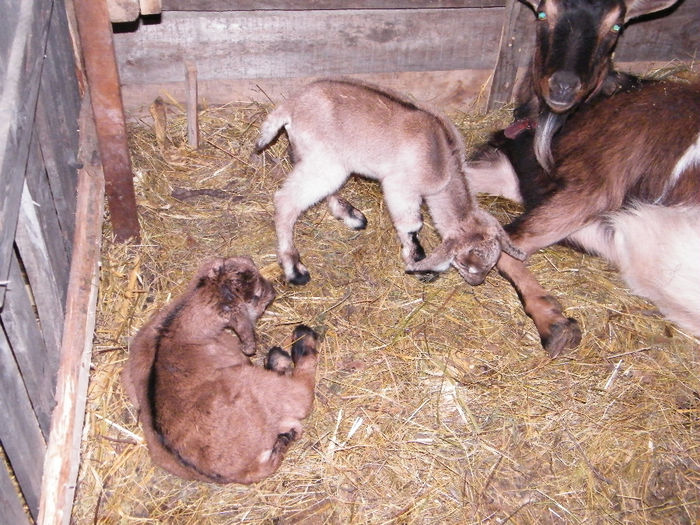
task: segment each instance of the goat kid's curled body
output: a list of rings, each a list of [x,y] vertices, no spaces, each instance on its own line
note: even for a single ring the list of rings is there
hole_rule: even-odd
[[[616,265],[632,292],[651,300],[664,315],[695,336],[700,336],[700,83],[644,82],[641,86],[580,106],[553,140],[553,168],[548,174],[536,161],[533,150],[534,135],[530,130],[510,140],[500,133],[500,144],[490,160],[476,163],[467,172],[475,191],[498,194],[523,203],[526,212],[506,228],[514,244],[529,255],[544,247],[565,240],[603,257]],[[498,266],[520,292],[527,313],[533,318],[545,346],[552,355],[578,343],[579,331],[574,321],[563,317],[559,304],[543,289],[520,261],[502,256]]]
[[[254,324],[275,296],[272,286],[260,275],[249,257],[216,258],[202,265],[184,294],[151,318],[137,334],[131,344],[129,359],[123,373],[125,390],[137,409],[153,462],[182,478],[219,483],[252,483],[271,475],[278,467],[289,444],[302,434],[301,421],[309,415],[313,403],[317,354],[317,336],[310,328],[300,325],[294,330],[291,355],[277,346],[270,350],[264,368],[253,366],[247,356],[255,353]]]
[[[339,79],[313,82],[272,111],[263,124],[256,148],[259,153],[269,145],[284,127],[288,136],[294,167],[281,189],[275,195],[278,258],[287,280],[295,284],[305,284],[310,278],[293,241],[294,226],[301,213],[322,199],[327,199],[331,213],[351,228],[362,229],[367,225],[365,215],[335,194],[353,173],[380,181],[385,201],[402,246],[402,255],[408,272],[428,274],[445,271],[452,265],[469,284],[480,284],[495,264],[502,250],[522,258],[522,253],[513,248],[498,221],[479,207],[466,182],[464,175],[464,147],[460,134],[447,119],[420,107],[396,94],[354,81]],[[423,223],[420,208],[423,201],[427,204],[435,226],[443,241],[427,258],[417,238]]]

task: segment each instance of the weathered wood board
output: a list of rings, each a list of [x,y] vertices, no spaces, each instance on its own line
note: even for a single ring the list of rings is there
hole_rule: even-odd
[[[489,2],[438,2],[442,9],[428,8],[429,2],[401,2],[394,4],[379,0],[351,3],[332,0],[305,3],[305,9],[291,0],[269,0],[258,6],[246,1],[204,0],[188,2],[165,0],[161,17],[133,26],[117,27],[114,41],[127,111],[148,104],[159,92],[166,91],[183,102],[184,60],[193,61],[197,66],[201,97],[212,103],[232,102],[245,95],[247,83],[250,100],[264,100],[263,92],[297,85],[301,79],[333,75],[356,75],[381,81],[380,75],[395,75],[394,85],[422,99],[454,102],[456,90],[463,98],[461,104],[469,104],[478,96],[493,73],[501,50],[501,34],[506,15],[505,0]],[[628,26],[617,49],[617,62],[632,65],[636,62],[692,61],[700,49],[700,0],[686,0],[675,8]],[[513,71],[525,67],[532,51],[535,15],[527,6],[521,5],[516,18],[510,21],[513,37],[504,44],[517,51]],[[443,77],[442,72],[449,72],[450,80],[471,88],[470,92],[452,89],[443,82],[443,96],[438,95],[421,77],[427,72],[435,72],[433,79]],[[200,9],[196,11],[167,11],[170,9]],[[489,7],[463,7],[477,4]]]

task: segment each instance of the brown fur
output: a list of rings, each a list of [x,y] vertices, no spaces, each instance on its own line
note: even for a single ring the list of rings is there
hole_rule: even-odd
[[[278,468],[288,444],[302,434],[301,420],[308,416],[312,407],[317,362],[315,333],[302,325],[295,330],[292,356],[277,348],[270,351],[277,356],[268,370],[252,365],[247,356],[255,352],[254,324],[275,296],[272,286],[260,274],[249,257],[217,258],[202,265],[183,295],[154,315],[139,331],[131,344],[129,358],[122,377],[126,391],[138,411],[153,462],[182,478],[221,483],[253,483],[270,475]]]

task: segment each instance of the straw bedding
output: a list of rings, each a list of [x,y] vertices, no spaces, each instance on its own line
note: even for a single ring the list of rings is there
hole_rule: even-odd
[[[167,126],[161,129],[148,117],[131,125],[130,136],[142,232],[140,245],[114,244],[106,222],[98,317],[80,474],[73,519],[75,523],[263,524],[322,523],[696,523],[700,516],[700,343],[663,319],[650,303],[629,294],[613,269],[602,260],[557,245],[533,256],[529,266],[580,323],[584,334],[580,347],[566,356],[549,360],[512,287],[494,271],[480,287],[470,287],[452,270],[427,285],[404,273],[399,244],[376,183],[353,178],[341,193],[369,217],[368,229],[358,233],[347,229],[320,204],[307,212],[297,224],[296,241],[313,280],[303,288],[284,284],[276,262],[272,196],[289,170],[284,136],[264,156],[250,156],[257,128],[269,107],[254,105],[204,109],[200,115],[202,146],[197,152],[186,148],[185,120],[180,107],[169,105]],[[284,343],[294,325],[304,321],[322,334],[315,406],[300,440],[293,444],[277,474],[253,486],[217,485],[181,480],[152,465],[134,411],[120,384],[119,374],[127,358],[129,340],[148,317],[181,291],[200,261],[209,256],[249,254],[274,284],[279,296],[258,323],[258,364],[267,347]],[[451,115],[471,148],[510,118],[507,109],[495,113]],[[505,223],[520,211],[505,200],[482,197],[481,203]],[[428,220],[422,235],[428,250],[439,241]]]

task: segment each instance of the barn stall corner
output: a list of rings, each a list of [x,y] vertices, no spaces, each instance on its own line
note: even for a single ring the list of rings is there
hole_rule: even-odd
[[[367,229],[349,232],[321,207],[311,208],[297,224],[296,240],[314,277],[304,288],[287,285],[276,262],[272,196],[291,169],[285,137],[262,155],[252,153],[259,126],[274,104],[313,77],[343,75],[387,86],[443,110],[458,127],[470,152],[510,121],[512,93],[532,52],[534,13],[523,3],[502,0],[404,1],[194,0],[20,3],[8,0],[8,12],[16,13],[15,35],[2,41],[6,60],[3,109],[11,108],[3,151],[2,261],[3,399],[8,422],[3,431],[2,500],[12,501],[6,523],[398,523],[555,522],[694,523],[700,515],[698,416],[700,410],[699,341],[664,319],[653,305],[629,293],[614,269],[603,260],[557,245],[533,256],[528,266],[581,324],[584,339],[575,351],[550,360],[510,284],[493,271],[479,287],[470,287],[453,271],[428,284],[404,273],[395,232],[376,183],[353,178],[342,193],[369,218]],[[150,316],[180,293],[201,261],[214,255],[249,255],[274,285],[278,296],[258,323],[258,365],[266,348],[285,344],[292,326],[304,322],[321,335],[315,405],[303,432],[274,476],[253,485],[216,485],[179,479],[152,465],[136,413],[119,380],[132,337]],[[684,0],[672,9],[629,25],[614,56],[618,68],[636,73],[672,75],[681,80],[697,75],[698,0]],[[522,210],[510,201],[482,195],[479,203],[506,224]],[[428,219],[421,236],[429,250],[440,241]]]

